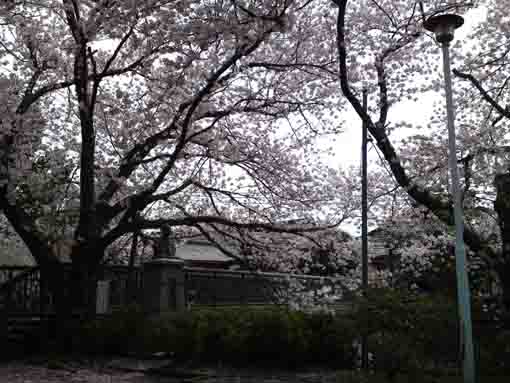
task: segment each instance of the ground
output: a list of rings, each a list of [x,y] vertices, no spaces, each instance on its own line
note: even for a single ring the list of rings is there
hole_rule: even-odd
[[[177,366],[166,360],[145,360],[126,358],[118,358],[108,360],[85,362],[48,360],[11,362],[0,366],[0,382],[17,383],[191,383],[388,383],[387,378],[381,374],[365,373],[358,371],[348,371],[314,370],[295,372],[280,370],[257,369],[253,368],[236,369],[219,366],[196,368]],[[462,383],[462,377],[434,374],[420,374],[419,383]],[[508,376],[480,377],[480,382],[489,383],[505,383],[509,381]],[[417,376],[400,375],[391,383],[417,383]]]
[[[12,383],[62,383],[66,382],[81,383],[89,382],[100,383],[123,383],[150,382],[150,380],[146,380],[144,374],[140,372],[130,372],[108,371],[88,368],[68,369],[51,369],[43,366],[29,365],[22,363],[15,363],[0,367],[0,381]]]
[[[272,370],[242,369],[233,369],[220,367],[195,369],[185,368],[177,368],[171,365],[162,366],[165,361],[147,361],[124,358],[119,358],[113,360],[96,363],[59,362],[37,361],[11,362],[0,367],[0,382],[19,383],[83,383],[87,382],[100,383],[206,383],[331,383],[337,381],[335,372],[331,371],[312,372],[312,371],[298,373]]]

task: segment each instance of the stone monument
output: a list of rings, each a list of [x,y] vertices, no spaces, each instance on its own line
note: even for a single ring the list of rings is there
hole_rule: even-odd
[[[175,258],[176,254],[176,245],[172,230],[169,225],[165,225],[161,227],[161,232],[159,240],[155,248],[155,253],[153,259],[168,259]]]
[[[144,310],[149,314],[160,314],[164,312],[171,311],[181,310],[185,308],[184,266],[184,261],[176,257],[176,243],[170,226],[164,225],[161,229],[161,234],[158,242],[155,248],[155,253],[152,259],[144,264],[143,274],[144,292]]]

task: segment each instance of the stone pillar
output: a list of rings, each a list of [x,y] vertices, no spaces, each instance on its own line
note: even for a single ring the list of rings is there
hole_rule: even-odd
[[[109,300],[110,292],[110,281],[98,281],[97,284],[96,307],[96,314],[105,314],[110,312],[110,304]]]
[[[177,311],[186,309],[185,294],[184,261],[177,258],[156,258],[143,264],[143,304],[145,313],[158,315],[168,311]]]

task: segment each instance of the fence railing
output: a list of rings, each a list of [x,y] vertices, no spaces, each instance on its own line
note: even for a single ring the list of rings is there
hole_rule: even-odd
[[[345,292],[341,279],[337,278],[291,274],[225,270],[194,267],[182,267],[184,286],[184,301],[187,307],[202,305],[252,305],[302,303],[297,301],[305,299],[309,303],[324,302],[324,298],[328,297],[328,303],[334,305],[343,299]],[[38,267],[0,267],[0,299],[9,303],[9,311],[14,312],[54,312],[53,299],[47,288],[41,285],[41,274]],[[133,303],[143,304],[144,289],[143,284],[143,267],[130,268],[126,266],[108,266],[101,268],[98,276],[103,282],[98,289],[98,307],[101,312],[109,311],[113,308]]]
[[[4,284],[6,282],[13,279],[13,278],[22,273],[38,267],[35,266],[0,266],[0,286]]]
[[[133,303],[141,303],[143,285],[142,268],[139,267],[131,268],[127,266],[104,266],[98,279],[108,281],[109,286],[108,291],[108,301],[110,306],[122,306]]]
[[[43,312],[51,301],[47,290],[41,282],[40,271],[38,267],[29,267],[24,269],[12,270],[3,270],[5,276],[7,271],[9,276],[0,286],[0,297],[4,310],[18,312]]]
[[[248,271],[233,271],[191,267],[184,268],[185,280],[186,302],[190,305],[205,305],[270,304],[286,304],[304,296],[312,303],[322,300],[327,296],[332,301],[339,301],[345,295],[345,289],[340,278],[336,278],[277,273],[267,273]]]
[[[51,294],[41,278],[40,270],[38,266],[17,267],[3,266],[0,269],[0,301],[3,311],[22,313],[50,313],[54,312],[53,300]],[[120,306],[135,302],[139,302],[141,296],[140,292],[142,287],[141,268],[136,268],[132,269],[126,266],[112,266],[108,265],[103,267],[99,273],[99,279],[109,281],[108,295],[107,300],[110,306]]]

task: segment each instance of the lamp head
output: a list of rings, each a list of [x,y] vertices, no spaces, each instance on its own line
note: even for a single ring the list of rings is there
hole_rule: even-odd
[[[442,14],[444,15],[433,16],[427,19],[423,24],[425,29],[434,33],[436,40],[440,43],[445,43],[447,44],[453,40],[454,36],[454,31],[458,28],[464,24],[464,20],[461,16],[453,14]]]

